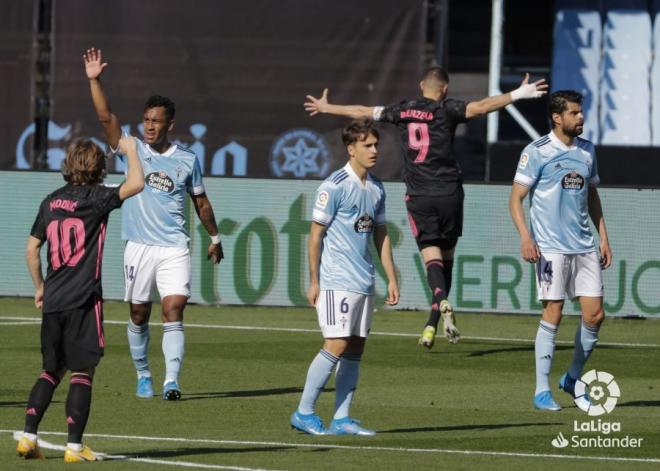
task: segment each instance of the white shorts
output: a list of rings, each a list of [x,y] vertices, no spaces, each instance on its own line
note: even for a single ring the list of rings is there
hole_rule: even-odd
[[[536,265],[536,277],[538,300],[563,300],[567,298],[572,299],[582,296],[589,297],[603,297],[603,289],[602,273],[597,252],[592,252],[581,254],[542,253],[539,261]]]
[[[128,241],[125,248],[124,255],[125,301],[129,301],[134,304],[142,304],[151,302],[151,292],[155,282],[161,298],[172,295],[182,295],[190,298],[191,259],[188,247],[166,247],[146,245]]]
[[[341,338],[355,336],[366,338],[369,332],[373,316],[373,296],[354,292],[335,290],[321,290],[316,306],[319,324],[324,338]]]

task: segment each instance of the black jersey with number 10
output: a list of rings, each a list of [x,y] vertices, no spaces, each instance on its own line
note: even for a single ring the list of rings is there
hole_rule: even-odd
[[[377,120],[394,124],[398,129],[405,158],[404,177],[408,194],[412,196],[419,195],[446,195],[454,193],[462,181],[462,173],[453,151],[453,141],[457,125],[466,121],[466,102],[452,99],[437,101],[425,98],[412,101],[406,101],[383,108]]]
[[[101,266],[106,229],[109,212],[121,206],[122,202],[119,197],[119,187],[108,187],[101,185],[86,185],[82,186],[67,184],[46,197],[41,204],[31,231],[32,236],[48,243],[47,257],[48,261],[47,275],[44,284],[43,313],[74,309],[86,303],[93,294],[102,299],[101,278]]]

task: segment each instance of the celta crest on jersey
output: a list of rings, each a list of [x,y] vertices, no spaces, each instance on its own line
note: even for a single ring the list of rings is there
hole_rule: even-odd
[[[369,214],[364,214],[355,222],[354,229],[355,227],[355,232],[360,233],[373,233],[374,223],[373,217],[372,219]]]
[[[573,171],[565,175],[562,180],[562,188],[569,190],[581,190],[584,186],[585,181],[583,177],[578,173]]]
[[[172,179],[168,176],[166,172],[161,170],[162,171],[149,173],[145,178],[145,183],[153,190],[167,193],[171,193],[174,191],[175,185]]]

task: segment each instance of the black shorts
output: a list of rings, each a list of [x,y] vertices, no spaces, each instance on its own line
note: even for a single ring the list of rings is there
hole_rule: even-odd
[[[44,313],[42,318],[41,335],[41,347],[44,371],[56,372],[64,368],[73,371],[78,371],[97,366],[104,353],[103,314],[102,301],[94,295],[87,303],[77,309]]]
[[[406,195],[406,203],[409,223],[419,249],[431,246],[436,246],[446,250],[453,248],[462,234],[464,190],[460,185],[453,194],[444,196],[414,196]]]

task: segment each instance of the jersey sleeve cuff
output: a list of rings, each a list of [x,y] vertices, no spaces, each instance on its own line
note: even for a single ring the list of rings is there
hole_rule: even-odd
[[[531,187],[535,183],[535,179],[521,173],[517,172],[515,175],[514,180],[515,183],[518,183],[527,187]]]
[[[375,121],[377,121],[381,120],[384,108],[383,106],[376,106],[373,108],[373,112],[372,116]]]
[[[193,187],[192,192],[192,194],[196,196],[205,193],[205,189],[203,185],[199,185],[201,186],[197,186]]]
[[[326,226],[331,222],[332,218],[331,216],[317,209],[315,209],[314,208],[312,217],[313,221],[323,225]]]
[[[588,181],[589,185],[593,186],[595,187],[599,185],[600,181],[600,180],[599,176],[597,176],[590,178]]]

